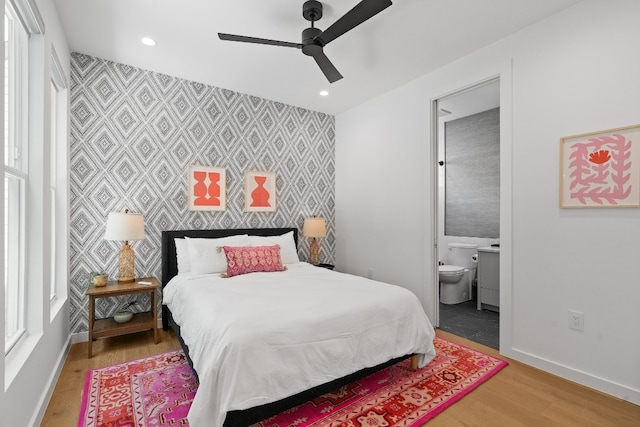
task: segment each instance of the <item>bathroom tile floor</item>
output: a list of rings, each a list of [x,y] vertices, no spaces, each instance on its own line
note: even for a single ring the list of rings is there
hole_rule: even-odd
[[[439,328],[443,330],[495,349],[499,349],[499,313],[487,310],[477,311],[477,300],[473,300],[458,304],[444,304],[440,303],[440,324]]]

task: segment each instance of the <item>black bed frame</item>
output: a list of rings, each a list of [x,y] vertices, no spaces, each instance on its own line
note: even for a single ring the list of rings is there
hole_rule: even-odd
[[[251,425],[334,390],[356,380],[393,364],[409,356],[395,359],[374,367],[361,370],[353,374],[335,380],[287,398],[271,403],[240,411],[228,411],[224,424],[225,427],[245,427]],[[298,228],[262,228],[258,229],[230,229],[208,230],[175,230],[162,232],[162,289],[178,273],[175,243],[173,239],[182,237],[199,238],[217,238],[240,234],[245,234],[263,236],[277,236],[293,231],[296,247],[298,240]],[[197,378],[197,373],[193,368],[193,364],[189,355],[189,351],[180,334],[180,326],[176,324],[169,309],[166,305],[162,305],[162,324],[165,331],[171,327],[180,343],[191,367]]]

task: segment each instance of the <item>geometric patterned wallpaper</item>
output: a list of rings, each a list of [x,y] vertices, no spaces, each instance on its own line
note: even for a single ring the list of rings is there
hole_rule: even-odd
[[[335,210],[335,121],[333,116],[80,54],[74,52],[71,57],[70,128],[70,272],[71,333],[88,331],[86,287],[90,271],[104,270],[112,277],[117,277],[117,256],[122,243],[103,239],[108,212],[128,210],[144,215],[145,239],[131,243],[136,256],[135,273],[139,276],[151,275],[161,276],[161,230],[185,229],[271,227],[302,226],[305,217],[317,215],[327,219],[327,237],[320,240],[322,261],[333,263],[335,254],[334,216]],[[190,165],[226,167],[227,202],[225,212],[188,211],[187,172]],[[243,177],[245,172],[253,170],[276,172],[277,211],[244,213]],[[115,299],[97,299],[96,304],[97,317],[110,317],[125,301]],[[299,244],[300,259],[308,259],[308,242],[301,236]],[[133,310],[147,309],[149,301],[139,297]]]

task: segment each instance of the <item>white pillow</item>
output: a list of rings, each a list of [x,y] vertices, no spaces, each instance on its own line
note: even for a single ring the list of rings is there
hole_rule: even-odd
[[[190,269],[192,273],[200,274],[204,274],[226,272],[227,268],[227,264],[225,254],[223,250],[217,250],[223,246],[251,246],[248,234],[211,239],[203,238],[186,238],[189,256]]]
[[[178,274],[184,274],[190,272],[190,268],[188,248],[186,239],[182,238],[176,238],[174,239],[176,251],[177,264]]]
[[[251,246],[258,246],[279,245],[281,258],[283,264],[292,264],[300,262],[293,235],[293,231],[277,236],[249,236],[251,242]]]

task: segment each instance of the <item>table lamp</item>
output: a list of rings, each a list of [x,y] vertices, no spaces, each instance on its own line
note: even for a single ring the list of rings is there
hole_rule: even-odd
[[[139,240],[144,238],[144,221],[142,215],[130,213],[127,208],[123,213],[119,212],[111,212],[108,216],[106,228],[105,239],[110,240],[122,240],[124,243],[119,253],[118,278],[118,282],[131,282],[135,280],[134,267],[135,254],[129,243],[130,240]]]
[[[325,219],[316,217],[314,217],[305,219],[302,232],[303,236],[311,238],[310,249],[310,261],[313,265],[317,265],[318,263],[320,248],[317,241],[317,238],[326,236],[326,228]]]

